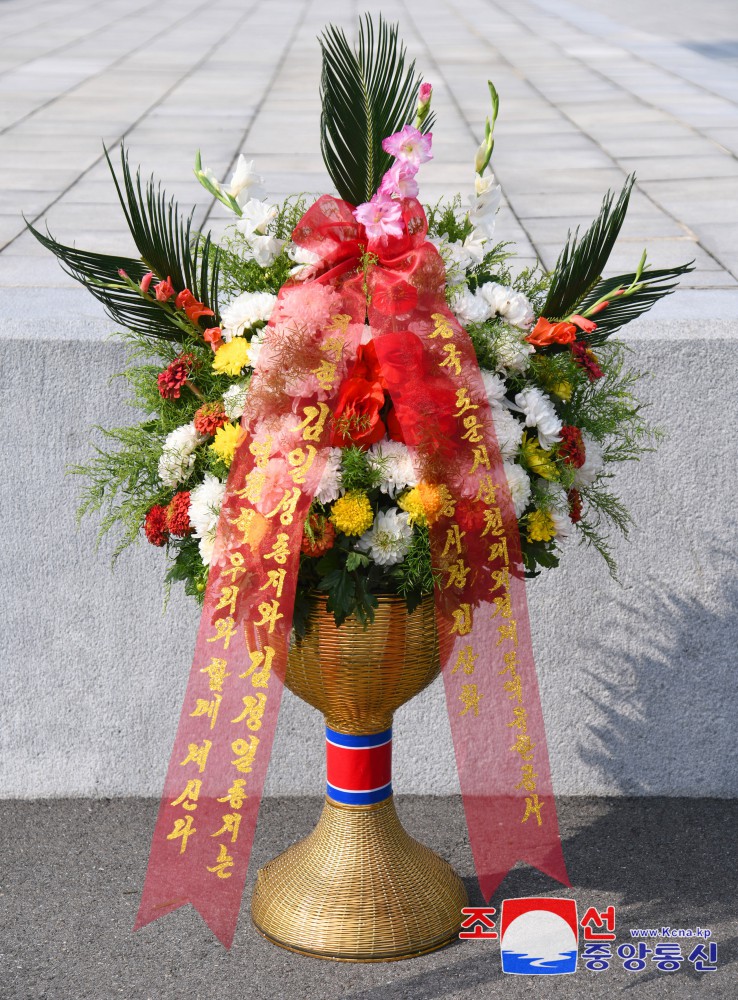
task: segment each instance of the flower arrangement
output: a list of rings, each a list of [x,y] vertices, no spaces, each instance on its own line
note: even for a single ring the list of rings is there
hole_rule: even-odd
[[[143,419],[133,426],[102,431],[104,442],[88,465],[74,470],[88,478],[80,513],[103,511],[101,531],[123,528],[115,555],[141,535],[168,555],[167,581],[183,581],[187,593],[202,598],[205,591],[228,474],[242,435],[240,424],[264,341],[265,326],[279,322],[278,293],[319,277],[325,263],[293,236],[309,204],[301,195],[276,204],[269,200],[251,162],[240,156],[230,181],[221,183],[196,155],[195,173],[205,190],[232,211],[235,220],[221,246],[197,232],[153,181],[144,183],[121,151],[121,178],[110,168],[140,259],[103,255],[68,247],[35,230],[36,237],[104,304],[131,350],[125,375]],[[609,486],[616,464],[637,458],[655,442],[635,393],[643,374],[630,368],[627,348],[611,335],[673,289],[689,266],[652,270],[643,256],[630,274],[601,277],[626,214],[633,177],[617,197],[607,194],[597,217],[585,234],[571,233],[552,272],[533,267],[516,270],[510,244],[496,241],[495,220],[502,193],[490,166],[499,101],[491,83],[492,112],[470,176],[468,204],[460,196],[425,208],[427,235],[445,264],[447,302],[473,342],[518,524],[526,574],[555,566],[572,537],[596,548],[615,571],[605,534],[608,525],[627,533],[630,516]],[[338,624],[351,614],[370,619],[378,594],[400,594],[413,606],[433,589],[437,575],[428,532],[444,505],[443,490],[419,479],[371,334],[366,325],[354,363],[341,382],[333,411],[330,450],[302,535],[294,626],[300,631],[307,593],[325,591]],[[369,267],[379,246],[385,254],[408,237],[408,204],[419,196],[422,165],[432,158],[432,86],[420,82],[397,46],[387,95],[371,123],[353,121],[349,107],[355,78],[342,79],[342,59],[350,52],[341,33],[329,28],[324,39],[322,147],[328,172],[359,227],[361,267]],[[315,281],[298,300],[303,348],[334,312],[331,286]],[[397,280],[383,288],[377,307],[401,317],[412,312],[418,292],[411,282]],[[286,329],[281,357],[270,359],[303,372],[308,362]],[[304,394],[304,376],[295,375],[294,397]],[[309,374],[319,392],[323,375],[315,368]]]

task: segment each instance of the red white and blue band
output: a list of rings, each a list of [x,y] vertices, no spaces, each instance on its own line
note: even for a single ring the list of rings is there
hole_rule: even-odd
[[[392,728],[379,733],[367,735],[343,734],[326,726],[326,749],[327,795],[333,800],[341,804],[358,806],[378,803],[392,795],[391,776],[391,752]]]

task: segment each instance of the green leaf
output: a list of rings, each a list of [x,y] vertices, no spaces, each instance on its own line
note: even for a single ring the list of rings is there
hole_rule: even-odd
[[[192,214],[182,221],[175,201],[169,198],[151,178],[144,187],[138,171],[133,181],[126,151],[121,147],[122,185],[116,176],[106,149],[106,155],[127,223],[141,256],[140,260],[123,256],[97,253],[62,244],[27,223],[28,228],[38,241],[56,256],[65,271],[85,286],[104,306],[109,316],[120,325],[148,337],[183,343],[188,336],[173,319],[171,309],[144,297],[120,280],[119,271],[123,269],[135,284],[150,270],[161,279],[170,277],[177,291],[188,287],[193,295],[217,314],[209,320],[214,326],[218,321],[217,287],[218,283],[218,250],[211,245],[209,234],[202,240],[192,232]]]
[[[321,120],[321,148],[326,167],[340,197],[356,205],[370,200],[393,159],[381,147],[382,140],[414,120],[420,76],[416,75],[414,61],[406,67],[406,49],[398,40],[398,25],[389,25],[380,15],[377,33],[371,17],[368,13],[360,23],[358,46],[352,49],[343,30],[330,24],[320,39],[323,57],[321,88],[322,109]],[[431,112],[420,127],[422,132],[428,132],[433,126],[434,116]]]
[[[370,560],[366,555],[353,551],[348,554],[348,557],[346,563],[346,569],[349,573],[360,567],[366,567],[370,564]]]
[[[556,264],[547,296],[541,314],[551,321],[561,320],[575,311],[599,280],[624,221],[635,175],[631,173],[614,205],[612,191],[605,196],[598,216],[583,236],[579,238],[579,230],[569,236]]]

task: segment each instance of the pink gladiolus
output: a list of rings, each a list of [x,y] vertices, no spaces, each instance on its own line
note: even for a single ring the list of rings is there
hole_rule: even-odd
[[[425,105],[430,101],[432,93],[432,85],[427,82],[423,82],[419,88],[418,101],[419,105]]]
[[[165,302],[175,295],[175,290],[170,277],[167,277],[167,279],[159,282],[155,287],[155,295],[157,300],[161,302]]]
[[[140,282],[140,287],[143,292],[146,293],[148,292],[151,282],[154,276],[152,272],[147,272],[142,278]]]
[[[410,125],[405,125],[401,131],[383,139],[382,148],[388,153],[394,156],[399,160],[412,165],[417,168],[422,164],[432,159],[431,149],[432,139],[432,133],[423,134],[417,129]]]
[[[358,222],[364,226],[369,240],[378,239],[388,236],[399,237],[403,235],[403,223],[400,203],[384,194],[377,193],[369,202],[359,205],[353,213]]]
[[[396,195],[401,198],[415,198],[418,194],[418,185],[415,179],[418,170],[411,164],[397,160],[385,174],[377,193],[389,196]]]
[[[124,269],[120,268],[122,269],[118,269],[118,273],[121,278],[126,279],[128,278],[127,272]]]

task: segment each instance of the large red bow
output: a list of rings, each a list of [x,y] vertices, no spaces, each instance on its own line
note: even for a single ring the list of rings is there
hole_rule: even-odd
[[[278,711],[288,651],[303,525],[322,474],[331,437],[331,416],[342,380],[351,372],[368,321],[381,371],[422,486],[437,576],[436,608],[448,708],[472,850],[483,894],[488,898],[513,864],[523,859],[568,884],[560,843],[531,644],[517,522],[473,345],[445,302],[445,266],[427,236],[426,216],[417,200],[403,201],[404,237],[369,241],[348,203],[325,195],[309,209],[293,233],[294,242],[318,255],[319,264],[281,289],[252,381],[242,422],[243,434],[229,474],[191,673],[154,834],[148,870],[136,928],[190,901],[227,947],[233,938]]]

